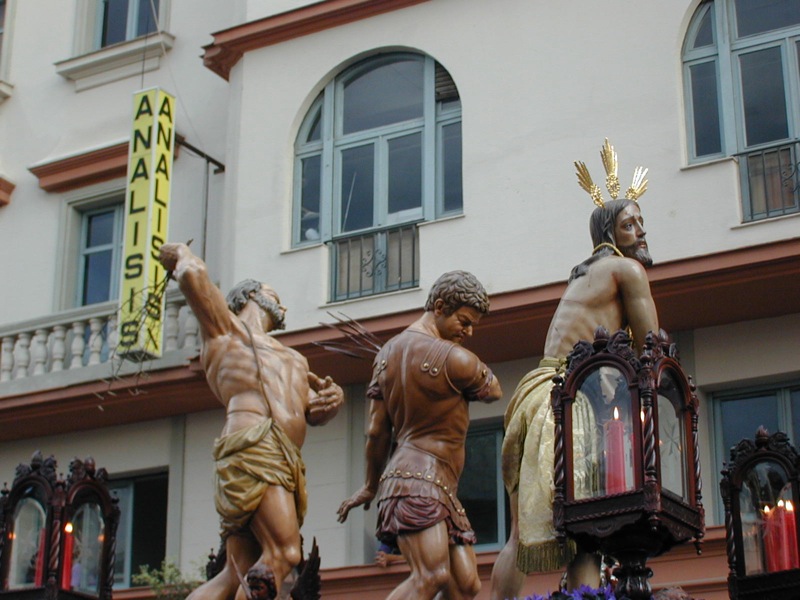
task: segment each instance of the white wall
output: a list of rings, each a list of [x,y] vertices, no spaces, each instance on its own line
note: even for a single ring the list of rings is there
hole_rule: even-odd
[[[172,431],[170,421],[165,419],[146,423],[8,442],[0,443],[0,480],[8,482],[10,487],[17,464],[29,464],[32,454],[39,449],[44,456],[54,455],[58,462],[58,473],[68,474],[70,460],[76,457],[82,460],[88,455],[94,456],[97,467],[104,467],[113,478],[169,466],[170,439]]]
[[[225,159],[227,83],[202,65],[201,47],[211,41],[210,33],[232,24],[226,3],[171,1],[168,30],[176,36],[174,47],[161,59],[160,69],[78,92],[72,83],[56,73],[55,63],[72,57],[74,12],[79,3],[57,0],[17,1],[13,21],[6,21],[6,28],[13,28],[12,45],[4,48],[9,67],[8,81],[14,86],[12,96],[0,105],[0,175],[16,184],[11,204],[0,210],[0,254],[15,258],[0,265],[0,277],[4,290],[16,290],[16,294],[3,293],[1,320],[6,323],[47,315],[60,305],[55,283],[60,270],[60,213],[65,194],[48,194],[39,188],[38,180],[28,169],[32,166],[125,141],[130,136],[133,92],[158,85],[177,96],[176,130],[189,142],[224,163]],[[172,193],[171,234],[181,241],[194,237],[198,246],[202,240],[202,195],[204,163],[184,150],[176,161]],[[212,232],[216,227],[219,199],[212,197]],[[219,185],[212,174],[212,194],[221,195]],[[217,238],[209,243],[215,255],[220,245]]]
[[[618,149],[624,185],[638,163],[650,167],[650,189],[642,200],[652,251],[658,262],[795,236],[797,217],[740,226],[737,172],[732,160],[689,169],[685,168],[680,50],[685,28],[696,2],[651,3],[643,16],[621,0],[600,4],[586,0],[568,6],[512,0],[499,4],[476,0],[435,0],[249,52],[235,65],[228,83],[201,65],[200,46],[211,41],[210,33],[234,24],[239,17],[256,18],[308,4],[297,1],[266,3],[253,0],[225,7],[221,3],[172,0],[169,29],[177,38],[158,70],[80,92],[56,73],[52,63],[71,57],[73,3],[44,0],[17,5],[10,68],[14,95],[0,106],[0,172],[17,184],[12,204],[0,210],[0,252],[23,257],[0,265],[0,278],[11,289],[29,289],[24,301],[4,298],[4,323],[45,315],[57,305],[59,212],[62,196],[41,191],[28,166],[126,139],[129,132],[131,94],[142,87],[160,85],[178,95],[177,129],[191,142],[226,163],[226,175],[210,175],[208,258],[213,276],[224,289],[250,275],[272,282],[289,308],[288,326],[293,329],[313,327],[326,318],[328,272],[326,247],[290,252],[292,147],[303,116],[323,85],[354,60],[385,49],[410,49],[430,54],[451,72],[463,102],[464,217],[422,227],[420,290],[347,303],[343,310],[357,318],[422,306],[426,289],[440,273],[458,267],[474,271],[492,294],[566,279],[569,269],[591,250],[586,227],[592,204],[576,183],[572,161],[585,160],[596,180],[603,180],[598,150],[607,135]],[[202,240],[202,163],[185,151],[176,163],[170,238],[182,241],[193,237],[198,251]]]
[[[736,167],[731,160],[692,169],[685,168],[680,51],[686,25],[696,2],[649,3],[644,16],[624,1],[559,4],[512,0],[500,4],[476,0],[437,0],[249,52],[232,70],[231,102],[238,120],[229,130],[229,143],[238,156],[227,179],[227,198],[237,203],[230,227],[240,235],[232,242],[230,261],[222,277],[223,288],[248,275],[268,279],[282,294],[292,328],[312,327],[324,318],[328,276],[326,248],[316,247],[286,254],[290,244],[293,142],[304,114],[325,83],[358,58],[386,49],[412,49],[431,55],[449,70],[459,89],[463,105],[464,218],[426,225],[421,230],[421,282],[419,291],[346,303],[344,310],[355,318],[421,306],[425,290],[441,272],[464,267],[477,274],[492,294],[566,279],[569,269],[591,251],[587,227],[592,202],[577,185],[572,161],[585,160],[597,182],[604,178],[598,150],[607,135],[619,151],[621,183],[626,187],[636,164],[649,167],[650,190],[641,200],[652,250],[656,261],[676,259],[795,236],[797,218],[741,226]],[[266,11],[263,3],[250,2],[252,15]]]
[[[698,329],[694,334],[698,384],[705,390],[729,389],[762,383],[768,378],[774,380],[777,375],[786,380],[800,375],[800,314],[782,317],[742,322],[727,326]]]
[[[290,252],[293,143],[302,118],[324,85],[355,60],[384,49],[408,49],[428,53],[448,69],[459,88],[463,105],[464,216],[421,227],[421,289],[350,302],[338,308],[356,319],[422,307],[429,285],[443,271],[462,267],[475,273],[493,294],[562,280],[592,250],[586,230],[592,202],[577,186],[572,161],[585,160],[596,181],[604,179],[598,151],[606,135],[619,150],[621,180],[626,186],[636,164],[649,167],[650,189],[641,201],[655,261],[672,260],[797,236],[798,216],[740,226],[737,166],[731,161],[686,168],[680,56],[685,27],[698,0],[646,3],[634,10],[626,0],[560,2],[436,0],[249,52],[235,65],[228,83],[201,65],[201,46],[211,41],[210,33],[235,24],[239,18],[255,19],[309,3],[296,0],[241,0],[233,4],[211,0],[171,0],[170,30],[177,40],[158,70],[80,92],[56,73],[53,63],[71,57],[74,1],[20,0],[16,6],[8,80],[15,85],[13,96],[0,105],[0,174],[17,184],[11,205],[0,209],[0,321],[6,323],[47,315],[56,307],[62,194],[45,194],[28,167],[124,140],[129,135],[131,96],[139,88],[159,85],[178,96],[177,129],[187,140],[226,164],[226,175],[210,175],[207,255],[213,276],[224,290],[243,277],[262,278],[276,287],[289,309],[287,324],[293,330],[326,321],[327,251],[323,246]],[[335,522],[335,510],[362,480],[363,405],[355,399],[330,425],[310,431],[303,453],[308,469],[310,504],[304,535],[318,537],[328,568],[359,560],[375,518],[360,512],[349,529]],[[800,315],[686,333],[701,398],[714,389],[797,375]],[[56,455],[65,471],[71,458],[89,453],[113,475],[169,465],[174,459],[175,423],[163,421],[0,444],[0,481],[12,479],[15,466],[38,448]],[[184,427],[180,523],[175,527],[181,564],[187,570],[219,545],[213,503],[211,446],[225,419],[221,410],[187,416]],[[197,252],[202,238],[203,163],[183,151],[175,166],[170,237],[181,242],[193,236]],[[474,420],[501,416],[518,380],[539,361],[533,358],[492,366],[504,386],[504,401],[470,407]],[[716,485],[719,467],[710,463],[709,429],[701,439],[706,488]]]

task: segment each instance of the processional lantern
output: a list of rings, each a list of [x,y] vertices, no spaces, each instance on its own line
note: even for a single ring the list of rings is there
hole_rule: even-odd
[[[720,486],[725,509],[725,517],[729,571],[728,581],[730,597],[734,599],[746,599],[795,600],[800,597],[800,551],[798,547],[798,525],[795,513],[800,495],[800,457],[785,433],[779,432],[771,435],[761,426],[756,433],[755,440],[744,439],[731,449],[729,462],[725,466]]]
[[[704,532],[704,510],[702,506],[697,427],[698,401],[692,383],[680,366],[675,345],[669,343],[666,333],[648,334],[641,355],[633,351],[630,336],[622,330],[612,334],[599,327],[592,342],[580,341],[569,355],[566,374],[556,377],[551,399],[555,418],[555,466],[554,525],[561,544],[571,537],[584,552],[601,552],[616,559],[617,596],[626,595],[632,600],[648,599],[652,596],[649,580],[653,572],[645,565],[648,558],[661,554],[678,544],[694,538],[698,553]]]
[[[18,599],[97,598],[101,600],[110,600],[114,576],[115,540],[119,514],[116,498],[112,498],[107,487],[107,473],[105,469],[97,469],[92,458],[72,460],[67,480],[57,478],[55,457],[44,458],[37,451],[29,464],[19,464],[11,489],[4,488],[0,495],[0,599]]]

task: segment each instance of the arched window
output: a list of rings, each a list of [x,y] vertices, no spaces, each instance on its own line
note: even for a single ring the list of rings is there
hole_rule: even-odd
[[[684,79],[690,162],[699,162],[726,156],[738,156],[742,181],[744,221],[751,221],[800,211],[797,169],[800,132],[800,0],[707,0],[698,7],[690,23],[683,49]]]
[[[456,87],[447,71],[430,57],[409,53],[391,53],[375,56],[353,65],[328,84],[309,110],[300,129],[295,147],[293,246],[300,246],[324,242],[331,248],[331,301],[417,286],[419,263],[416,223],[462,212],[461,162],[461,104]]]

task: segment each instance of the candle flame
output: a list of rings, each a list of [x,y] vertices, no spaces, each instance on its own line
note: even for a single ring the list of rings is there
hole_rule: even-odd
[[[616,406],[614,407],[613,416],[614,420],[619,420],[619,412],[617,407]]]
[[[768,516],[769,516],[771,511],[770,507],[767,505],[768,506],[764,506],[763,511],[767,517]]]
[[[789,512],[793,512],[794,511],[794,507],[792,502],[789,500],[788,499],[785,503],[786,510]]]
[[[779,499],[777,503],[777,506],[783,508],[785,507],[785,503],[783,499]]]
[[[73,529],[73,526],[71,522],[67,522],[65,525],[64,529],[66,533],[72,533]]]

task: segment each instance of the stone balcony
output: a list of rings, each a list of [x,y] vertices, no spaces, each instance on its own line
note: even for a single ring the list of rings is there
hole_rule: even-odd
[[[163,417],[218,406],[208,388],[197,360],[200,346],[199,329],[197,321],[180,293],[168,292],[164,320],[163,357],[142,362],[123,360],[116,354],[118,305],[112,301],[51,314],[44,317],[0,326],[0,441]],[[137,396],[149,394],[147,401]]]

